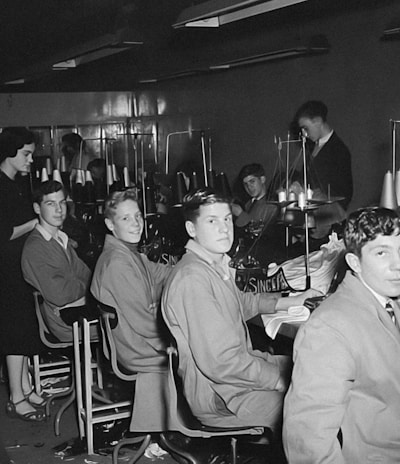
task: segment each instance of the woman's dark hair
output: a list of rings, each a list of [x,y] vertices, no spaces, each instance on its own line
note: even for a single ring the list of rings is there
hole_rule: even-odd
[[[0,134],[0,162],[4,161],[7,158],[16,156],[18,150],[22,148],[24,145],[29,144],[35,143],[35,137],[33,132],[29,130],[25,127],[5,127]]]
[[[346,247],[346,251],[352,253],[361,258],[361,250],[366,243],[373,240],[379,235],[391,236],[400,234],[400,219],[398,215],[395,211],[389,209],[378,207],[371,207],[360,209],[353,212],[349,215],[344,232],[344,240]]]
[[[218,203],[226,203],[231,208],[231,200],[218,192],[210,188],[203,188],[187,194],[183,199],[183,213],[185,221],[189,221],[194,222],[200,214],[200,207],[206,205]]]

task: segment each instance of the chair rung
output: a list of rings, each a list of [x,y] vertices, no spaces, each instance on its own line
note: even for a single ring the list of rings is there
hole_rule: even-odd
[[[99,411],[112,410],[113,410],[125,407],[132,407],[132,402],[130,401],[124,401],[126,402],[121,402],[109,404],[105,404],[100,406],[94,406],[92,409],[93,412]]]
[[[130,418],[132,413],[131,414],[131,410],[126,410],[128,411],[122,411],[118,413],[113,413],[109,410],[109,414],[94,415],[94,411],[93,410],[93,415],[91,419],[91,424],[97,423],[101,423],[106,422],[110,420],[116,420],[126,418]],[[85,411],[81,411],[81,418],[86,422],[86,418]],[[98,412],[102,412],[100,411],[95,411]]]

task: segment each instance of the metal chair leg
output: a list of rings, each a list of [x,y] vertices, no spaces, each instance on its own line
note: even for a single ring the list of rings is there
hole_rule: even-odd
[[[133,457],[129,462],[129,464],[133,464],[142,457],[147,447],[150,443],[151,439],[151,434],[147,434],[147,435],[139,437],[126,438],[119,441],[119,443],[115,446],[113,450],[112,461],[113,464],[118,464],[118,456],[120,448],[127,445],[132,444],[138,443],[142,442],[139,448]]]
[[[57,412],[55,417],[54,424],[55,431],[55,435],[58,436],[60,435],[60,423],[61,417],[65,410],[75,401],[76,395],[75,389],[73,388],[71,393],[69,397],[65,403],[64,401],[64,403]]]

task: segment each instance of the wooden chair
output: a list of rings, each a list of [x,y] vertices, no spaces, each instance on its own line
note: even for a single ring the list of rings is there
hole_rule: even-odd
[[[115,308],[100,302],[98,302],[98,306],[101,316],[101,328],[103,340],[103,351],[106,358],[110,361],[112,369],[116,376],[127,381],[136,381],[138,374],[135,372],[128,372],[119,365],[117,355],[113,334],[113,330],[118,324],[118,318]],[[121,448],[131,444],[141,443],[141,444],[134,456],[130,459],[129,464],[134,464],[144,453],[151,440],[151,434],[149,433],[143,435],[124,438],[114,446],[112,459],[114,464],[118,464],[118,455]],[[131,411],[128,416],[129,418],[131,415]]]
[[[175,363],[178,354],[176,347],[168,347],[169,368],[168,373],[169,399],[169,431],[174,431],[179,432],[187,437],[196,438],[202,438],[221,437],[225,436],[230,437],[232,464],[237,464],[237,436],[242,435],[261,435],[264,431],[263,427],[245,427],[231,428],[209,427],[202,424],[194,417],[183,395],[179,390],[177,381]],[[191,464],[199,464],[195,456],[179,446],[175,446],[173,441],[169,440],[167,434],[161,434],[160,439],[164,448],[182,457]]]
[[[36,393],[40,395],[42,391],[41,380],[46,377],[63,375],[67,374],[71,377],[70,386],[60,391],[52,394],[52,399],[67,396],[67,399],[57,412],[54,424],[56,436],[60,435],[59,428],[60,420],[63,413],[73,402],[75,398],[75,393],[72,368],[72,363],[70,358],[53,361],[42,361],[39,355],[33,355],[33,374],[35,389]],[[33,292],[36,315],[39,326],[39,332],[42,343],[52,350],[66,349],[70,348],[72,352],[73,342],[60,342],[52,335],[44,320],[42,312],[43,310],[43,298],[39,292]],[[46,415],[50,416],[50,400],[46,405]]]
[[[90,340],[90,325],[94,323],[83,318],[82,323],[82,335],[83,351],[80,365],[82,369],[77,369],[75,374],[78,387],[77,393],[78,413],[78,417],[80,424],[80,428],[81,438],[86,437],[88,455],[94,455],[93,426],[100,423],[127,418],[131,416],[132,401],[111,402],[106,396],[98,395],[94,390],[94,385],[91,365],[92,361],[92,354]],[[94,404],[93,399],[96,399],[98,404]]]

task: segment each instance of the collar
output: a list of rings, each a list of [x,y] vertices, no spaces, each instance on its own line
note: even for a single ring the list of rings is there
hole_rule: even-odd
[[[45,240],[49,241],[53,238],[58,242],[66,249],[67,247],[68,240],[68,236],[63,231],[59,230],[53,235],[48,232],[44,227],[37,223],[36,228],[41,235],[42,235]]]
[[[317,142],[318,147],[320,147],[324,145],[324,144],[328,142],[328,141],[332,135],[333,134],[333,130],[331,130],[328,134],[323,137],[319,138]]]
[[[232,268],[230,268],[229,263],[231,259],[227,254],[224,254],[221,263],[217,263],[214,261],[212,256],[207,250],[192,239],[190,239],[185,246],[186,250],[191,251],[209,264],[219,275],[223,280],[229,280],[232,275]]]
[[[364,280],[359,274],[358,276],[359,279],[365,287],[373,294],[383,308],[386,308],[386,303],[389,301],[393,301],[389,298],[384,297],[372,289]]]

